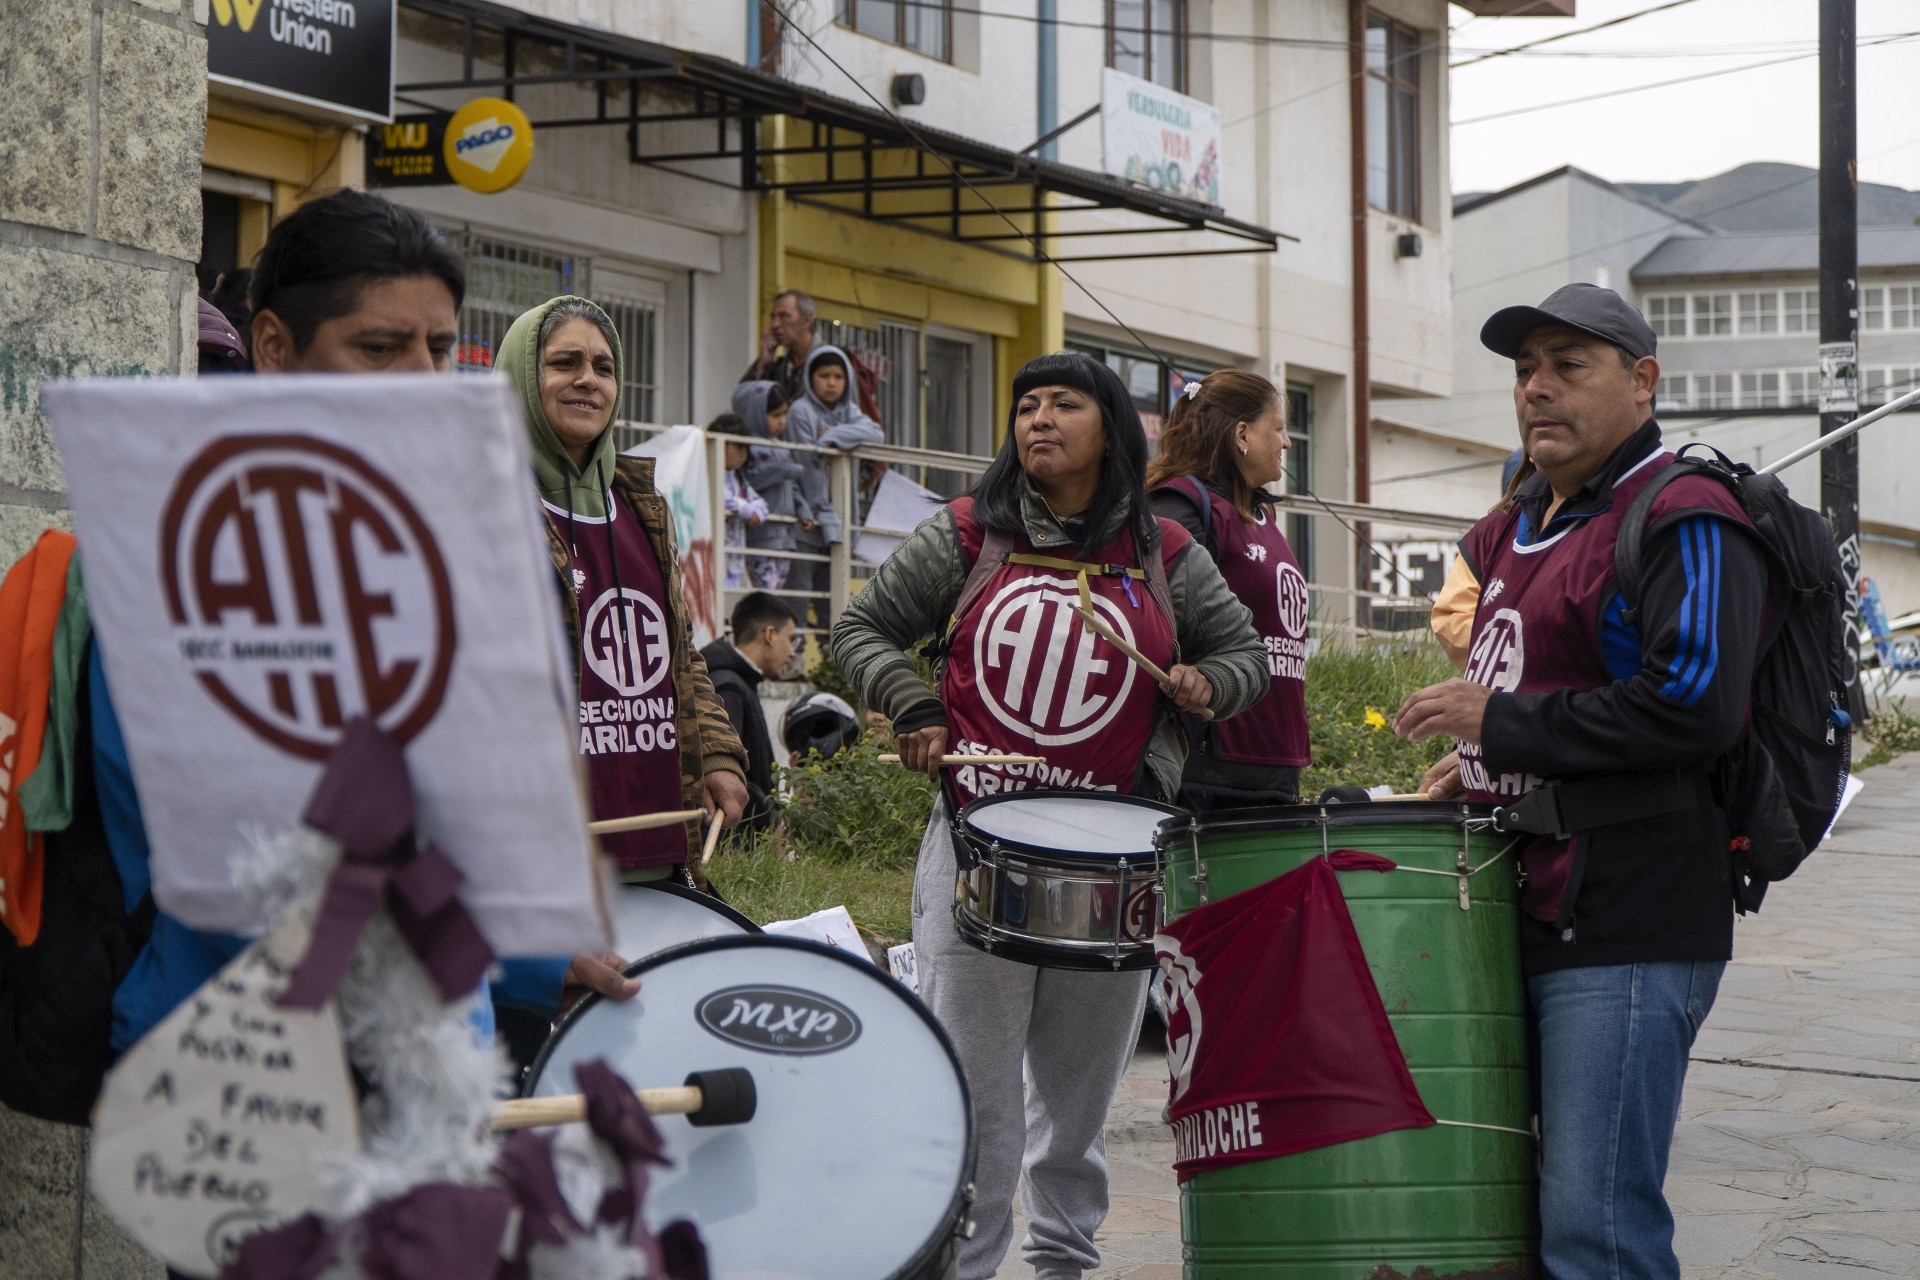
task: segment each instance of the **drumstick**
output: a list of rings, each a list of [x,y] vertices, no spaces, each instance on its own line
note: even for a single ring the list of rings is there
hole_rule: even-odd
[[[964,764],[988,765],[1045,763],[1044,757],[1016,754],[945,754],[940,757],[941,765]],[[885,763],[901,763],[901,757],[898,753],[880,754],[879,761]]]
[[[1125,640],[1103,619],[1085,607],[1075,606],[1087,626],[1119,649],[1160,685],[1171,683],[1171,676]],[[1191,712],[1206,720],[1215,719],[1211,708],[1201,707]]]
[[[586,1118],[586,1099],[582,1093],[506,1100],[496,1104],[491,1123],[492,1130],[503,1131],[580,1122]],[[635,1094],[649,1115],[688,1114],[699,1110],[704,1100],[703,1091],[696,1086],[637,1089]]]
[[[1374,801],[1423,801],[1431,799],[1430,793],[1426,791],[1418,791],[1413,793],[1395,794],[1374,797]]]
[[[587,829],[594,835],[605,835],[664,827],[695,820],[704,816],[703,810],[686,810],[682,811],[664,811],[621,818],[590,822]]]
[[[710,821],[703,847],[700,865],[704,869],[709,864],[714,853],[718,837],[721,830],[721,815],[717,810]]]
[[[682,1086],[636,1089],[635,1096],[649,1115],[685,1114],[691,1124],[701,1127],[744,1123],[752,1119],[757,1109],[757,1090],[751,1070],[736,1067],[690,1073]],[[574,1094],[505,1100],[496,1104],[490,1128],[500,1131],[578,1122],[587,1118],[586,1096]]]

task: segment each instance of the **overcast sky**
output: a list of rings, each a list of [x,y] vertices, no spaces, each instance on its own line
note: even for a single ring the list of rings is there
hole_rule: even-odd
[[[1545,45],[1537,54],[1514,54],[1471,66],[1457,66],[1482,52],[1509,47],[1654,7],[1662,0],[1578,0],[1576,18],[1480,18],[1452,7],[1452,187],[1455,192],[1496,190],[1569,163],[1613,181],[1674,181],[1705,177],[1753,160],[1817,165],[1817,0],[1697,0],[1605,30]],[[1918,38],[1858,50],[1860,179],[1920,190],[1920,1],[1856,0],[1860,38],[1911,32]],[[1791,56],[1809,54],[1794,61],[1575,105],[1538,110],[1542,104]],[[1526,113],[1474,124],[1462,121],[1525,107]],[[1566,53],[1657,55],[1586,57]]]

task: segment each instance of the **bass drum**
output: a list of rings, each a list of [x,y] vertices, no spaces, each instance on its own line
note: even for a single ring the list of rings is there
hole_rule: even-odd
[[[740,1126],[695,1127],[679,1114],[654,1117],[671,1165],[652,1170],[645,1217],[656,1231],[679,1217],[694,1220],[705,1242],[712,1280],[943,1280],[952,1276],[971,1198],[974,1154],[970,1101],[964,1075],[946,1035],[921,1003],[872,964],[808,941],[777,937],[730,937],[693,942],[632,964],[625,972],[642,980],[639,994],[624,1003],[590,997],[564,1017],[530,1072],[528,1096],[572,1093],[575,1064],[601,1057],[637,1088],[680,1083],[693,1071],[745,1066],[758,1090],[755,1116]]]
[[[613,950],[630,962],[682,944],[706,938],[762,934],[759,926],[717,898],[665,880],[617,886],[608,899],[608,913],[613,933]]]

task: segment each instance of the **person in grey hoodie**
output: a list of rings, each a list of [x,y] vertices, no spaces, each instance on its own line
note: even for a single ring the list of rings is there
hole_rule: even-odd
[[[747,546],[782,552],[794,550],[801,528],[813,522],[813,511],[801,491],[805,454],[772,446],[752,446],[743,473],[746,480],[768,505],[769,518],[747,528]],[[769,440],[785,439],[790,408],[781,385],[773,380],[738,383],[732,397],[733,410],[745,423],[748,435]],[[754,556],[748,559],[748,578],[757,589],[777,591],[788,583],[793,562],[784,557]]]
[[[904,764],[942,778],[943,788],[923,837],[913,890],[912,919],[921,995],[951,1035],[971,1088],[978,1138],[974,1235],[960,1246],[959,1280],[993,1277],[1013,1240],[1012,1197],[1020,1185],[1030,1228],[1021,1253],[1039,1280],[1069,1280],[1100,1264],[1094,1238],[1108,1204],[1102,1129],[1109,1103],[1129,1060],[1146,995],[1148,974],[1040,968],[976,950],[961,939],[951,917],[957,874],[947,815],[976,796],[1043,786],[1130,793],[1170,802],[1178,792],[1187,743],[1175,711],[1206,707],[1223,720],[1245,709],[1269,689],[1268,662],[1248,609],[1231,593],[1212,559],[1173,521],[1155,519],[1142,486],[1148,445],[1133,400],[1113,370],[1078,352],[1033,360],[1015,376],[1006,445],[974,490],[922,523],[848,605],[833,631],[833,654],[867,705],[891,718]],[[1158,687],[1059,603],[1076,582],[1170,677]],[[944,643],[937,689],[930,688],[905,651],[931,633]],[[948,747],[957,753],[1008,752],[1041,756],[1045,765],[940,765]],[[992,575],[963,602],[976,563]]]
[[[814,348],[807,359],[800,398],[789,408],[787,438],[794,443],[835,447],[846,450],[884,440],[882,428],[860,410],[853,380],[853,363],[841,348],[826,345]],[[841,515],[832,504],[830,478],[826,459],[819,454],[793,453],[802,466],[801,491],[811,510],[816,527],[798,532],[796,550],[820,554],[845,539]],[[823,591],[828,581],[828,565],[818,561],[794,561],[787,576],[790,590]],[[822,626],[827,622],[827,601],[802,596],[793,603],[804,620],[810,609]]]

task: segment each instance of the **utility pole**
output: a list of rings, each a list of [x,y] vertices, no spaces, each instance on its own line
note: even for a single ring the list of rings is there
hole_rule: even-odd
[[[1819,105],[1820,433],[1843,427],[1858,412],[1857,285],[1858,266],[1856,109],[1857,105],[1855,0],[1820,0]],[[1863,711],[1857,647],[1860,572],[1858,435],[1827,448],[1821,455],[1821,510],[1830,525],[1850,586],[1846,607],[1849,637],[1852,712],[1857,721]]]

